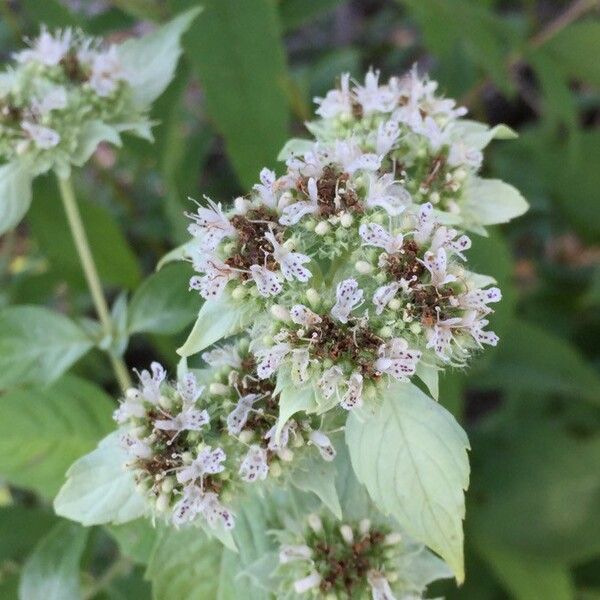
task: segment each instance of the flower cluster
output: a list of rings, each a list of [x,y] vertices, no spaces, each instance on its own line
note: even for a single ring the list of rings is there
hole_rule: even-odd
[[[418,136],[430,121],[449,131],[463,112],[450,101],[434,97],[435,84],[418,78],[414,70],[405,77],[379,87],[375,73],[368,73],[365,86],[350,87],[348,77],[342,77],[342,89],[331,92],[320,103],[319,112],[328,125],[320,124],[319,131],[344,123],[349,129],[345,133],[338,128],[335,139],[318,140],[288,158],[286,171],[280,178],[265,168],[249,196],[237,198],[229,211],[209,200],[190,215],[192,241],[186,250],[197,273],[189,286],[214,303],[226,295],[233,305],[253,314],[255,323],[252,345],[259,379],[277,377],[283,369],[295,384],[311,383],[316,389],[322,409],[340,403],[346,410],[359,406],[372,389],[393,379],[406,382],[415,375],[430,381],[447,365],[465,366],[473,351],[498,342],[497,336],[486,329],[492,304],[502,298],[492,279],[469,272],[466,254],[472,240],[449,222],[449,204],[440,204],[441,186],[446,190],[446,173],[454,146],[443,145],[444,156],[420,156]],[[457,198],[458,190],[452,183],[446,193]],[[416,162],[432,160],[426,169]]]
[[[206,371],[186,372],[175,384],[167,381],[165,370],[156,362],[139,374],[140,384],[138,388],[130,389],[113,416],[123,429],[121,439],[128,456],[127,468],[133,470],[139,489],[151,500],[154,513],[164,516],[178,526],[202,516],[212,527],[220,524],[226,528],[234,527],[234,514],[228,505],[244,492],[244,485],[293,474],[293,468],[298,467],[307,456],[317,452],[326,461],[332,461],[336,453],[327,435],[315,427],[314,419],[307,417],[297,418],[278,424],[278,405],[273,381],[258,379],[253,373],[255,366],[251,356],[247,354],[247,342],[221,347],[204,354],[204,359],[212,367]],[[198,385],[198,378],[206,384]]]
[[[450,576],[443,564],[421,546],[409,542],[388,523],[373,523],[367,518],[354,522],[341,523],[325,515],[310,514],[302,531],[297,536],[288,531],[280,533],[279,566],[275,574],[280,580],[282,595],[289,595],[292,588],[297,595],[309,594],[334,599],[343,598],[385,600],[405,599],[418,600],[431,580]],[[427,562],[429,569],[421,568]],[[428,571],[425,579],[420,575]]]
[[[54,168],[65,172],[71,162],[77,163],[83,158],[87,158],[86,140],[102,134],[98,131],[89,131],[90,122],[96,130],[104,124],[114,126],[117,131],[129,129],[143,135],[150,136],[145,112],[133,100],[129,77],[115,45],[105,46],[99,40],[85,36],[81,31],[72,29],[57,30],[53,35],[43,27],[39,36],[30,42],[30,47],[14,54],[14,64],[0,75],[0,162],[17,161],[26,162],[28,170],[35,174]],[[114,133],[112,141],[118,141],[118,134]]]

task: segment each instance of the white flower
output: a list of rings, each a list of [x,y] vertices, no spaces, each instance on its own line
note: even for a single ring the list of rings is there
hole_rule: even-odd
[[[55,32],[55,36],[51,35],[43,25],[39,37],[34,40],[30,49],[23,50],[13,55],[16,61],[21,63],[38,62],[47,66],[53,66],[58,65],[68,52],[71,46],[74,32],[70,29]]]
[[[419,245],[425,244],[431,238],[436,223],[433,214],[433,205],[430,203],[426,203],[420,207],[417,219],[417,226],[414,232],[413,237],[414,241]]]
[[[290,562],[298,560],[310,560],[312,556],[312,552],[311,548],[304,544],[302,545],[293,545],[285,544],[280,547],[279,554],[279,560],[280,564],[287,564]]]
[[[144,370],[140,373],[136,371],[141,384],[141,392],[144,398],[154,404],[157,404],[160,398],[160,387],[162,383],[166,378],[166,372],[163,366],[157,362],[151,362],[151,372]]]
[[[455,239],[458,233],[455,229],[452,229],[445,226],[441,226],[436,229],[432,236],[429,251],[435,254],[439,248],[444,247],[448,253],[456,254],[457,256],[466,261],[466,257],[464,256],[463,252],[471,247],[471,239],[466,235],[462,235],[457,239]]]
[[[260,396],[256,394],[247,394],[239,399],[235,408],[231,411],[227,417],[227,427],[229,435],[239,435],[246,423],[250,412],[253,406],[260,398]]]
[[[445,361],[449,361],[448,351],[453,338],[452,329],[456,329],[462,325],[463,321],[461,317],[454,317],[443,320],[439,320],[439,310],[438,312],[438,321],[430,328],[426,328],[426,335],[428,342],[426,348],[433,348],[437,356]]]
[[[301,282],[307,282],[311,276],[311,272],[302,265],[310,261],[310,257],[303,254],[291,251],[277,241],[272,231],[267,231],[264,236],[272,245],[274,249],[273,254],[274,258],[280,266],[283,275],[288,282],[296,279]]]
[[[282,285],[277,274],[264,266],[256,265],[250,265],[250,272],[253,279],[261,296],[266,297],[278,295],[282,290]]]
[[[413,349],[409,349],[407,341],[402,338],[394,338],[380,347],[378,352],[379,356],[374,365],[377,371],[388,374],[400,381],[408,381],[415,372],[417,364],[421,357],[421,352]]]
[[[278,199],[276,195],[276,184],[277,180],[274,172],[266,168],[263,168],[260,173],[260,184],[256,184],[252,187],[259,195],[263,203],[268,207],[273,209],[277,207]]]
[[[238,273],[235,268],[230,267],[217,257],[200,254],[193,257],[193,264],[196,271],[200,272],[204,272],[204,276],[195,276],[190,279],[189,288],[199,291],[200,295],[207,300],[214,300],[220,297],[229,281],[238,277]]]
[[[487,305],[491,303],[499,302],[502,297],[501,290],[497,287],[492,287],[487,289],[477,289],[466,292],[457,297],[457,302],[460,307],[467,309],[474,309],[486,313],[492,311]]]
[[[178,433],[185,431],[200,431],[210,420],[207,410],[199,410],[192,407],[194,406],[186,406],[185,402],[181,412],[175,416],[165,419],[156,420],[153,426],[157,429],[167,431],[175,431]]]
[[[202,511],[202,505],[204,497],[202,489],[196,485],[189,485],[184,488],[182,498],[174,505],[172,519],[174,526],[179,526],[191,521]]]
[[[389,254],[394,254],[401,251],[404,239],[402,234],[392,235],[382,226],[376,223],[363,223],[359,229],[359,234],[363,241],[363,245],[378,247],[383,249]]]
[[[462,141],[451,143],[448,159],[448,163],[450,166],[457,167],[463,165],[467,166],[476,170],[480,169],[483,159],[483,154],[480,150],[468,146]]]
[[[363,403],[362,399],[363,377],[360,373],[354,371],[351,375],[347,383],[347,388],[341,400],[340,405],[343,408],[347,410],[351,410],[355,408],[361,407]]]
[[[144,459],[149,459],[153,453],[151,447],[145,440],[141,440],[129,434],[123,434],[120,438],[120,444],[126,451],[137,458]]]
[[[176,478],[179,483],[185,483],[189,482],[193,483],[197,480],[202,478],[206,474],[214,474],[222,472],[225,468],[222,463],[226,458],[225,452],[220,448],[215,448],[214,450],[210,447],[205,447],[189,466],[184,467],[177,473]]]
[[[367,580],[371,588],[372,600],[396,600],[396,598],[392,592],[388,581],[383,574],[377,571],[372,570],[367,573]]]
[[[310,433],[309,439],[318,449],[321,456],[325,461],[330,462],[334,460],[337,453],[328,436],[321,431],[315,430]]]
[[[358,170],[373,171],[377,171],[381,165],[381,157],[373,153],[364,153],[358,144],[352,141],[344,141],[336,140],[333,153],[332,160],[340,163],[344,171],[351,175]]]
[[[198,386],[197,380],[195,376],[192,372],[187,372],[182,376],[180,377],[177,383],[177,391],[183,401],[184,406],[194,404],[204,390],[204,386]]]
[[[212,492],[208,492],[203,495],[201,507],[201,511],[208,523],[214,528],[219,520],[227,531],[234,527],[235,523],[234,517],[230,511],[220,503],[217,494]]]
[[[240,466],[239,473],[242,480],[246,482],[252,482],[266,479],[269,469],[267,462],[267,453],[265,449],[257,445],[252,445],[248,451]]]
[[[209,198],[205,197],[208,203],[208,207],[199,206],[196,213],[187,213],[187,216],[195,222],[188,226],[188,232],[193,236],[199,238],[201,249],[210,251],[214,250],[223,239],[227,237],[232,237],[236,235],[236,230],[222,211],[221,205],[214,202]]]
[[[308,379],[308,370],[310,359],[309,351],[306,349],[295,349],[292,351],[291,368],[291,373],[292,381],[296,383],[305,383]]]
[[[365,203],[367,207],[372,208],[381,207],[391,216],[396,216],[400,214],[411,204],[412,198],[410,194],[401,184],[395,181],[393,173],[387,173],[379,177],[373,173],[368,173],[368,179],[369,183]]]
[[[113,93],[116,89],[119,81],[127,79],[118,55],[116,46],[111,45],[108,50],[94,53],[91,65],[91,71],[88,83],[98,96],[105,97]]]
[[[312,327],[322,322],[322,318],[304,305],[300,304],[295,304],[290,310],[290,317],[293,322],[304,327]]]
[[[234,369],[239,369],[242,365],[242,361],[237,348],[233,343],[229,345],[225,345],[203,353],[202,358],[207,364],[213,367],[219,367],[228,366]]]
[[[142,418],[146,414],[146,410],[143,404],[143,397],[139,390],[131,388],[126,391],[125,398],[117,409],[113,413],[114,420],[121,424],[132,418]]]
[[[317,385],[325,399],[330,399],[338,390],[339,386],[343,380],[343,372],[338,366],[333,366],[323,372],[317,383]]]
[[[67,104],[67,96],[65,88],[62,86],[55,86],[45,92],[41,97],[35,99],[32,103],[32,110],[39,115],[45,115],[54,110],[60,110],[66,108]]]
[[[474,310],[469,312],[462,318],[462,325],[471,335],[480,347],[484,344],[496,346],[500,338],[493,332],[483,331],[483,328],[489,324],[488,320],[480,317],[479,313]]]
[[[320,584],[321,580],[321,576],[317,572],[313,572],[308,576],[294,582],[294,589],[297,594],[303,594],[316,587]]]
[[[399,136],[399,130],[398,123],[393,119],[385,122],[380,125],[377,132],[376,149],[377,154],[381,156],[386,155],[394,146]]]
[[[287,421],[281,429],[278,441],[276,441],[275,434],[277,427],[277,423],[270,428],[268,432],[264,435],[264,439],[268,440],[268,449],[274,452],[279,452],[287,448],[290,433],[295,429],[296,425],[294,421]]]
[[[379,86],[378,82],[379,76],[379,71],[373,71],[371,68],[365,77],[365,82],[364,86],[357,85],[355,89],[355,94],[357,102],[361,105],[365,115],[375,112],[390,112],[394,107],[396,98],[392,91],[386,86]]]
[[[60,142],[61,138],[58,132],[51,128],[26,121],[23,121],[20,126],[27,135],[35,144],[39,149],[46,150],[57,146]]]
[[[280,224],[288,226],[296,224],[307,214],[313,214],[318,211],[318,191],[315,179],[312,177],[308,179],[307,187],[310,201],[299,201],[285,207],[279,220]]]
[[[331,310],[331,316],[343,323],[347,323],[350,313],[357,305],[361,303],[363,296],[363,290],[358,288],[358,284],[355,279],[350,278],[340,282],[337,286],[336,291],[336,303]]]
[[[257,366],[257,374],[260,379],[265,379],[269,377],[277,370],[284,359],[291,351],[291,347],[288,343],[282,342],[267,349],[256,352],[256,358],[260,361]]]
[[[349,73],[343,73],[340,79],[340,89],[329,90],[324,98],[314,98],[314,102],[319,105],[315,112],[323,118],[348,117],[352,116],[352,95],[350,89],[350,77]]]
[[[421,262],[429,272],[431,276],[431,284],[436,288],[452,282],[456,281],[456,276],[452,274],[447,273],[447,255],[445,249],[442,247],[437,250],[435,254],[429,251],[425,253],[424,258]]]
[[[400,282],[392,282],[392,283],[378,287],[373,296],[372,301],[376,308],[375,311],[379,316],[395,296],[401,286]]]

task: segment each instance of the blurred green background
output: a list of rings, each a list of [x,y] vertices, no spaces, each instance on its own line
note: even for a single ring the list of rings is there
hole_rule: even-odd
[[[506,123],[521,134],[517,141],[493,143],[485,159],[485,176],[501,178],[518,187],[532,205],[529,214],[473,243],[474,269],[496,276],[505,296],[491,324],[502,340],[467,372],[447,375],[442,383],[442,402],[463,422],[472,442],[472,484],[467,496],[467,582],[459,591],[450,584],[435,590],[449,598],[538,600],[600,599],[600,149],[600,2],[589,0],[352,0],[205,0],[205,10],[185,39],[185,53],[174,82],[154,107],[156,145],[129,138],[118,156],[112,148],[102,148],[75,183],[102,278],[114,296],[123,289],[132,293],[164,253],[185,240],[187,197],[206,194],[224,203],[250,187],[262,166],[276,167],[276,154],[290,134],[301,136],[315,97],[323,94],[344,70],[360,78],[371,65],[385,78],[405,72],[415,62],[439,81],[442,91],[466,104],[472,117],[492,124]],[[69,463],[95,445],[110,423],[77,434],[65,450],[64,432],[52,429],[41,417],[23,419],[23,399],[13,397],[0,407],[0,598],[15,598],[18,576],[27,557],[57,520],[48,508]],[[76,316],[91,310],[85,284],[67,232],[54,181],[49,177],[36,180],[33,206],[23,225],[0,241],[0,304],[44,304]],[[189,0],[0,0],[0,56],[4,60],[45,22],[50,28],[75,24],[90,33],[120,39],[197,3]],[[149,598],[149,586],[143,579],[145,553],[138,550],[133,561],[105,566],[119,554],[113,536],[97,527],[86,538],[74,529],[73,544],[87,544],[83,560],[87,598]],[[181,332],[174,337],[160,333],[134,337],[126,355],[129,366],[143,366],[156,356],[173,368],[174,350],[197,309],[198,298],[184,293],[188,271],[182,264],[168,282],[177,292],[170,301],[181,305]],[[77,365],[76,372],[111,392],[109,367],[99,353],[91,353]],[[96,387],[80,394],[106,394]]]

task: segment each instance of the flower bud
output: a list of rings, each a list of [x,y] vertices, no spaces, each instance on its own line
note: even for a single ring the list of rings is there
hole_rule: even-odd
[[[320,296],[318,292],[313,288],[309,288],[306,292],[306,297],[309,303],[313,308],[317,306],[319,306],[318,305],[320,301]]]
[[[315,233],[320,236],[324,236],[325,235],[329,232],[331,228],[328,222],[324,221],[320,221],[316,226],[315,229]]]
[[[355,263],[355,267],[357,271],[361,274],[365,275],[371,273],[373,270],[373,266],[369,263],[365,261],[360,260]]]
[[[396,545],[400,543],[402,540],[402,535],[396,531],[385,536],[384,540],[384,544],[388,546]]]
[[[281,305],[276,304],[272,306],[270,310],[273,317],[281,321],[290,321],[290,314],[288,309]]]
[[[250,204],[247,199],[246,199],[242,197],[237,197],[234,201],[234,209],[237,213],[241,214],[245,214],[249,208]]]
[[[309,527],[317,534],[323,532],[323,527],[322,522],[319,516],[313,513],[308,515],[307,519]]]
[[[389,302],[388,307],[393,310],[397,310],[400,309],[402,305],[400,300],[398,298],[394,298]]]
[[[156,507],[159,512],[165,512],[169,509],[170,501],[170,494],[165,493],[161,493],[158,497],[156,501]]]
[[[340,220],[340,224],[345,228],[349,228],[353,223],[353,219],[354,221],[352,214],[348,213],[344,213]]]
[[[353,544],[354,540],[354,535],[352,529],[349,525],[345,524],[343,524],[340,528],[339,530],[341,535],[345,542],[349,545]]]
[[[252,440],[254,436],[254,434],[251,430],[247,429],[245,429],[239,434],[238,438],[241,442],[245,444],[249,444]]]
[[[243,285],[239,285],[232,290],[231,294],[232,298],[236,300],[240,300],[244,298],[247,294],[247,290]]]

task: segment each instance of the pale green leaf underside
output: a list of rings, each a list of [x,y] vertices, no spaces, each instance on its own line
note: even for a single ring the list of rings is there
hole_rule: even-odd
[[[529,206],[527,202],[516,188],[500,180],[494,179],[484,179],[475,176],[470,182],[466,191],[468,202],[468,210],[477,215],[477,221],[483,225],[489,225],[505,223],[525,213]]]
[[[5,233],[17,225],[21,220],[29,208],[32,199],[31,182],[31,178],[26,169],[22,167],[17,163],[10,163],[5,165],[0,166],[0,235]]]
[[[234,303],[231,299],[224,297],[217,301],[206,301],[201,308],[196,322],[186,341],[177,351],[180,356],[187,357],[195,354],[224,338],[239,332],[250,323],[251,313],[248,308]]]
[[[99,120],[88,121],[84,124],[78,137],[78,145],[72,156],[72,161],[74,165],[81,166],[87,162],[101,142],[107,142],[119,147],[121,146],[121,139],[119,133],[114,127]]]
[[[200,12],[201,8],[193,8],[179,15],[155,31],[140,38],[128,40],[118,47],[118,53],[133,89],[134,101],[141,107],[148,107],[166,88],[172,78],[182,51],[180,43],[180,38]]]
[[[11,306],[0,311],[0,389],[28,383],[43,384],[50,383],[61,375],[92,347],[92,342],[87,336],[83,329],[65,316],[42,307],[34,306]]]
[[[120,431],[115,431],[102,440],[97,448],[74,463],[67,473],[67,480],[54,501],[55,512],[59,515],[81,523],[86,526],[110,523],[118,524],[128,522],[145,514],[147,506],[145,499],[137,492],[133,473],[123,468],[128,456],[119,444]]]
[[[458,581],[464,579],[462,521],[465,511],[463,490],[468,487],[469,467],[467,454],[468,440],[464,432],[449,413],[412,384],[395,384],[388,391],[379,406],[363,421],[353,412],[348,419],[346,430],[346,440],[355,472],[381,510],[394,516],[411,537],[425,544],[442,556],[452,569]]]

